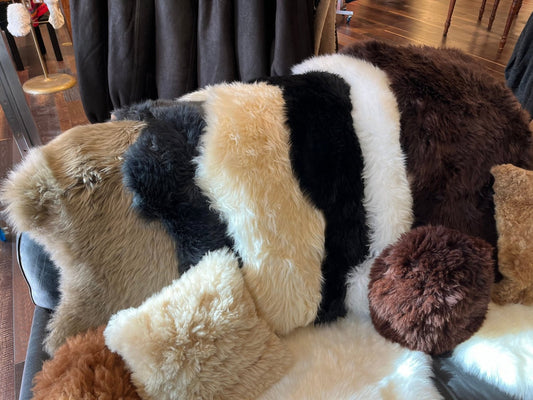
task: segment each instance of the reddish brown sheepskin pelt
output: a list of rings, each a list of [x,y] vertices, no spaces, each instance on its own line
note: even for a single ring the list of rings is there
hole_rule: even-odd
[[[457,345],[467,339],[479,329],[484,320],[490,298],[490,291],[494,276],[492,253],[492,247],[484,241],[441,226],[425,226],[414,229],[403,235],[395,244],[388,247],[375,261],[370,274],[369,297],[371,317],[377,331],[385,337],[408,348],[436,355],[450,351]]]
[[[44,363],[42,370],[34,377],[33,400],[66,399],[82,399],[86,400],[107,399],[140,400],[135,388],[130,379],[130,372],[126,369],[123,359],[117,354],[112,352],[106,347],[103,334],[104,326],[70,338],[54,353],[54,358]]]

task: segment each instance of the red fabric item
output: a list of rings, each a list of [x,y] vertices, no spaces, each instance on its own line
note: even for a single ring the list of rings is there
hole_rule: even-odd
[[[41,16],[49,12],[46,4],[44,3],[36,3],[32,0],[30,0],[30,4],[31,8],[28,9],[30,13],[33,26],[35,27],[39,25],[38,21]]]

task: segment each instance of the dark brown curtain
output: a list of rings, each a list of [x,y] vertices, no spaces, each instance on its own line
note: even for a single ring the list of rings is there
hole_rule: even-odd
[[[258,77],[288,74],[290,67],[313,54],[313,0],[97,0],[70,0],[73,39],[81,98],[90,122],[101,122],[107,120],[112,109],[150,98],[175,98],[205,85],[237,80],[247,81]]]

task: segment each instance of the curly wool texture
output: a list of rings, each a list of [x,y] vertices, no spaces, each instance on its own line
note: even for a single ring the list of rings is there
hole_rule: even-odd
[[[415,229],[403,235],[396,244],[390,246],[376,259],[370,274],[369,294],[370,312],[375,327],[383,336],[408,348],[432,354],[441,354],[451,350],[458,344],[472,336],[480,327],[484,320],[490,298],[490,288],[494,278],[492,254],[492,247],[481,239],[470,237],[460,232],[439,226],[435,227],[429,226]]]
[[[127,369],[124,362],[118,354],[112,352],[106,347],[103,334],[104,326],[70,338],[57,350],[53,359],[45,362],[42,369],[34,378],[35,385],[33,389],[34,400],[61,399],[111,399],[134,400],[141,399],[130,379],[130,373]]]
[[[509,164],[493,167],[491,172],[495,179],[494,186],[495,215],[498,234],[498,256],[499,270],[503,277],[501,281],[494,285],[491,299],[498,304],[514,303],[533,304],[533,171],[528,171]]]

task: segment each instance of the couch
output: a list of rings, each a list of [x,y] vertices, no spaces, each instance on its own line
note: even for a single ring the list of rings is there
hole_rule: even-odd
[[[58,271],[42,247],[25,234],[21,234],[17,238],[18,260],[23,274],[27,281],[28,285],[35,308],[23,374],[19,400],[30,400],[32,396],[32,380],[35,374],[40,371],[44,361],[50,358],[43,349],[42,343],[46,333],[46,325],[58,300]],[[445,399],[450,400],[469,399],[504,400],[513,398],[475,376],[463,371],[446,356],[433,357],[433,371],[435,375],[434,381],[439,391]]]

